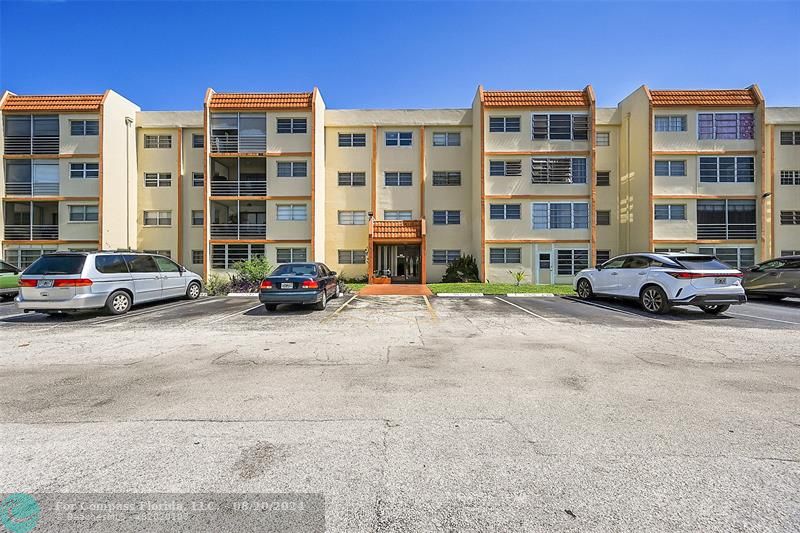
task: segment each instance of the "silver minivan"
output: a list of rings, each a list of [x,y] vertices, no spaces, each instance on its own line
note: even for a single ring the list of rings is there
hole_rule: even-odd
[[[126,313],[133,305],[171,298],[198,299],[202,289],[202,278],[164,256],[126,251],[122,252],[58,252],[41,256],[20,275],[19,294],[15,300],[19,309],[26,312],[33,311],[51,314],[62,312],[103,309],[114,315]]]

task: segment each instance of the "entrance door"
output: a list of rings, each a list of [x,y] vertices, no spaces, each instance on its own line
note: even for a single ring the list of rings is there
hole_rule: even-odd
[[[397,271],[396,269],[397,282],[418,283],[420,280],[420,245],[399,245],[397,248]]]

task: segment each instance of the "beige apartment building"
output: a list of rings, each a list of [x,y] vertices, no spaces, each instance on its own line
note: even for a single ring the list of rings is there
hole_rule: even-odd
[[[136,249],[165,254],[204,276],[230,271],[235,262],[263,255],[273,264],[295,261],[323,261],[346,278],[366,278],[375,283],[438,282],[453,258],[473,254],[484,282],[508,281],[521,270],[529,283],[569,283],[576,271],[620,253],[649,250],[686,250],[712,253],[740,268],[779,254],[800,253],[800,108],[768,108],[757,86],[732,90],[652,90],[643,85],[614,108],[597,108],[593,88],[552,91],[489,91],[479,87],[470,108],[416,110],[328,110],[318,89],[302,93],[219,93],[209,88],[200,111],[145,111],[111,90],[95,95],[22,96],[7,92],[0,98],[2,164],[0,168],[2,251],[5,261],[25,267],[41,254],[57,250]]]

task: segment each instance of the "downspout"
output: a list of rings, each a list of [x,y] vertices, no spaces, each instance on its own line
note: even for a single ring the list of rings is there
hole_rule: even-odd
[[[627,123],[627,130],[626,171],[627,176],[626,183],[626,215],[627,222],[626,225],[626,252],[630,251],[631,212],[631,163],[631,114],[629,111],[626,115]]]
[[[131,140],[130,133],[130,128],[133,123],[133,119],[130,117],[125,117],[126,129],[126,182],[125,186],[126,194],[126,247],[129,251],[131,249],[130,240],[130,186],[131,188],[130,179],[130,144]]]

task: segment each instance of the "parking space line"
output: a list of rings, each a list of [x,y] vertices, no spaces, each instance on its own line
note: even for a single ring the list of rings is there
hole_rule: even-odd
[[[195,304],[197,300],[193,300],[189,301],[182,301],[167,305],[157,306],[139,311],[130,312],[128,313],[94,321],[88,321],[84,324],[95,325],[104,324],[110,322],[126,318],[135,318],[144,315],[152,314],[159,311],[167,310],[188,305]]]
[[[550,323],[554,324],[555,322],[546,317],[537,314],[516,304],[504,299],[499,297],[495,297],[496,299],[514,307],[526,313],[535,317],[543,320]]]
[[[669,320],[660,320],[656,318],[613,307],[597,303],[566,296],[565,299],[578,303],[592,306],[600,308],[614,311],[620,313],[629,315],[635,317],[655,321],[661,323],[669,323]]]
[[[427,296],[423,294],[423,298],[427,307],[427,308],[431,315],[432,320],[438,320],[438,317],[429,300]]]
[[[205,323],[204,325],[208,325],[216,323],[231,317],[239,315],[243,315],[249,312],[259,308],[263,307],[264,304],[260,303],[257,305],[249,308],[242,311],[238,311],[234,313],[227,314]]]
[[[800,325],[800,322],[794,322],[777,319],[770,318],[744,314],[727,312],[723,314],[740,317],[744,317],[781,323],[795,325]]]
[[[353,296],[331,314],[325,317],[320,321],[324,322],[333,318],[353,301],[357,298],[357,295],[353,295]]]

